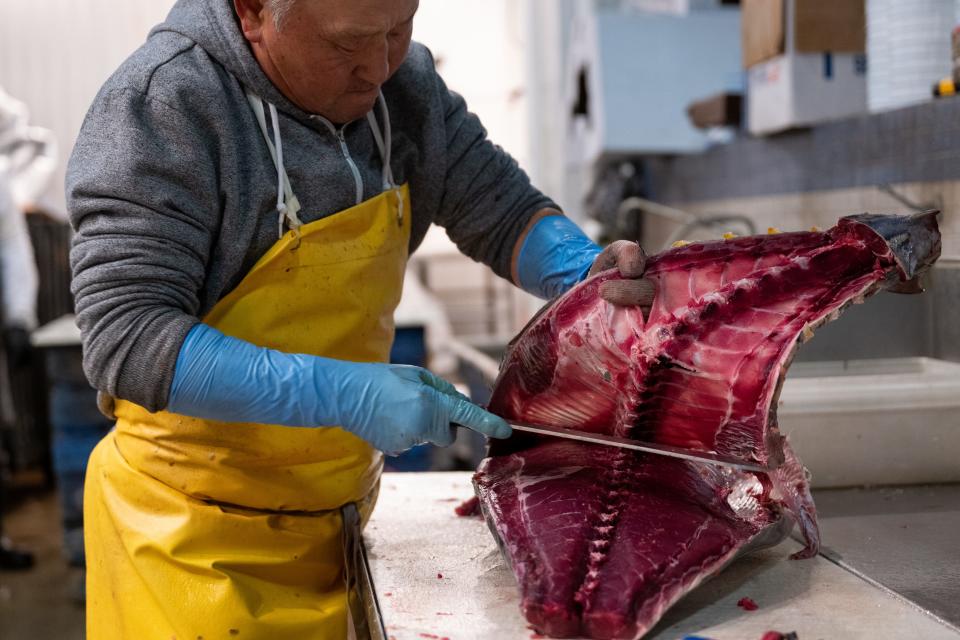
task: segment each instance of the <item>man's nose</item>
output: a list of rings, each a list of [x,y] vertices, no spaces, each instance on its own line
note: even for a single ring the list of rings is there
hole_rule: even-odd
[[[368,83],[379,86],[386,82],[389,75],[389,44],[385,38],[376,44],[369,47],[365,53],[365,55],[355,72],[358,77]]]

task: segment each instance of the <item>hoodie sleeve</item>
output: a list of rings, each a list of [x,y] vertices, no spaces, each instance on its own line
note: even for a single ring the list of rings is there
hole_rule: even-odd
[[[447,151],[443,192],[435,222],[445,228],[449,236],[464,254],[489,266],[501,277],[511,280],[510,262],[515,245],[530,219],[538,211],[545,208],[560,209],[555,203],[532,185],[527,175],[507,152],[489,140],[485,129],[476,115],[469,111],[463,98],[448,88],[433,67],[431,57],[431,73],[441,100]]]
[[[201,123],[169,105],[131,89],[118,89],[100,95],[86,117],[69,164],[66,183],[68,207],[75,232],[71,260],[77,320],[83,336],[84,368],[89,381],[99,390],[156,411],[165,407],[177,357],[185,335],[198,322],[199,296],[220,209],[216,171],[197,167],[216,167],[216,151],[196,142],[210,139],[200,131]]]

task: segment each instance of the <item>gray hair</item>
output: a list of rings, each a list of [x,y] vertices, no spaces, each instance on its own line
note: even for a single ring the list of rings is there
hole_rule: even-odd
[[[267,4],[273,16],[275,27],[278,31],[280,31],[285,18],[297,0],[267,0]]]

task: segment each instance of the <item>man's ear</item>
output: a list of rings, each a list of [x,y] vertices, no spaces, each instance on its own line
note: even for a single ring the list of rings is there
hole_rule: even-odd
[[[259,43],[262,39],[262,32],[265,21],[269,18],[265,0],[234,0],[235,10],[240,20],[241,29],[246,39],[251,43]]]

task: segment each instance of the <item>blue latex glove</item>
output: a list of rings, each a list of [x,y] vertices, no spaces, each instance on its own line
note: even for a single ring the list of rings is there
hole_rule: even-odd
[[[195,417],[232,422],[252,422],[305,427],[339,425],[388,454],[397,454],[419,444],[428,442],[441,446],[452,444],[455,434],[451,424],[461,425],[492,437],[505,438],[512,431],[505,421],[473,404],[449,383],[419,367],[373,363],[357,363],[262,348],[224,334],[206,325],[198,324],[189,332],[179,353],[167,409],[172,412]]]
[[[601,248],[588,238],[574,222],[562,215],[549,215],[538,220],[525,237],[517,258],[517,268],[519,284],[526,291],[543,299],[551,299],[563,293],[586,277],[597,257],[601,252]]]
[[[525,237],[517,258],[518,281],[523,289],[542,298],[550,299],[563,293],[585,278],[616,267],[623,278],[602,283],[599,290],[600,296],[615,306],[640,306],[646,316],[649,312],[655,295],[654,284],[642,278],[646,267],[646,255],[636,242],[621,240],[615,241],[602,250],[585,235],[576,224],[562,215],[541,217]]]

